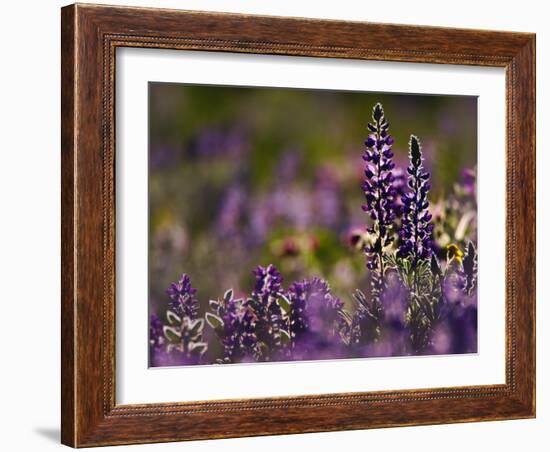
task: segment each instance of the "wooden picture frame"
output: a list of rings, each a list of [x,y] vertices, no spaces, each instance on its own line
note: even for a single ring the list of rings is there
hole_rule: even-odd
[[[62,8],[62,427],[62,443],[75,447],[157,442],[462,422],[527,418],[535,417],[535,34],[336,21],[86,5],[76,4]],[[502,67],[506,69],[506,384],[498,385],[338,394],[201,402],[180,402],[140,405],[116,405],[115,400],[115,98],[115,51],[119,46],[339,58]]]

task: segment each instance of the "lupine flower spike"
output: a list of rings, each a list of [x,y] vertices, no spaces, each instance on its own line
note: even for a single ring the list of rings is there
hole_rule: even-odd
[[[421,144],[416,136],[410,135],[409,150],[408,185],[409,191],[402,197],[403,209],[402,227],[400,234],[401,242],[398,253],[399,257],[410,257],[414,269],[421,260],[430,259],[432,254],[432,243],[431,234],[434,226],[430,221],[432,217],[428,209],[429,205],[427,196],[431,187],[429,182],[430,174],[424,171]]]
[[[233,290],[227,290],[221,300],[210,300],[210,306],[214,313],[210,312],[206,313],[206,321],[213,328],[220,339],[223,347],[223,358],[220,362],[227,362],[227,363],[251,360],[257,360],[259,356],[258,342],[255,332],[256,316],[252,310],[243,299],[234,299]]]
[[[254,310],[257,316],[256,325],[256,335],[259,341],[267,346],[268,350],[275,351],[281,344],[282,311],[278,301],[282,294],[282,278],[276,267],[271,264],[266,267],[258,266],[254,273],[256,279],[255,286],[248,303]]]
[[[345,321],[343,315],[343,304],[341,300],[333,295],[327,282],[317,277],[292,283],[286,297],[290,305],[289,316],[290,345],[294,353],[306,358],[315,358],[317,354],[322,354],[324,349],[332,349],[342,341],[340,335],[345,327]]]
[[[189,276],[183,273],[178,282],[172,283],[166,292],[170,298],[169,307],[170,310],[180,317],[186,316],[193,320],[198,317],[199,301],[194,297],[198,290],[191,286],[191,282]]]
[[[367,203],[361,207],[370,217],[372,224],[367,230],[371,236],[372,243],[365,247],[365,252],[367,256],[367,267],[371,272],[372,295],[375,300],[379,300],[380,294],[383,288],[384,268],[383,254],[385,248],[393,243],[393,229],[395,217],[395,190],[392,183],[393,179],[392,171],[395,165],[392,160],[394,154],[391,148],[394,141],[388,132],[389,124],[385,117],[382,105],[378,102],[373,110],[372,118],[373,122],[369,122],[367,127],[371,133],[365,143],[366,148],[363,154],[365,165],[364,171],[365,177],[362,187]]]

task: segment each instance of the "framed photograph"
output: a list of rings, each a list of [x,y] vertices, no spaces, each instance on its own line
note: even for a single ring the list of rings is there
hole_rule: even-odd
[[[523,418],[535,417],[535,38],[534,34],[75,4],[62,9],[62,443],[78,447]]]

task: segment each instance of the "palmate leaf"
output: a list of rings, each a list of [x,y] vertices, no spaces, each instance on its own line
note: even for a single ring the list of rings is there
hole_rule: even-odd
[[[398,258],[395,253],[389,253],[385,255],[384,255],[383,259],[385,267],[388,268],[398,269],[399,264],[398,262]]]
[[[361,290],[357,289],[353,294],[353,297],[357,302],[359,306],[359,311],[361,311],[369,318],[375,322],[378,322],[381,313],[379,308],[377,309],[376,305],[373,301],[369,301],[366,296]]]
[[[384,262],[386,269],[392,269],[398,272],[401,281],[408,285],[411,267],[410,262],[405,258],[401,258],[396,255],[396,253],[389,253],[384,256]]]
[[[434,276],[431,270],[430,262],[426,259],[419,262],[416,267],[415,271],[415,275],[417,287],[418,291],[423,293],[427,291],[430,291],[432,287],[433,277]]]

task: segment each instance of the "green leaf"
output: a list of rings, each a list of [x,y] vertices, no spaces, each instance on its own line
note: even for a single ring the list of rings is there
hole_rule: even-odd
[[[203,342],[198,342],[194,343],[189,344],[189,350],[192,354],[196,355],[200,355],[204,354],[207,350],[208,348],[208,344]]]
[[[223,327],[223,323],[222,319],[215,315],[210,313],[206,313],[206,320],[209,325],[214,329],[220,329]]]
[[[345,310],[342,310],[338,311],[338,314],[348,325],[351,324],[352,318],[352,316]]]
[[[442,275],[442,271],[438,260],[434,253],[431,257],[431,263],[430,261],[431,266],[431,270],[433,274],[439,277]]]
[[[195,337],[201,334],[204,326],[204,320],[202,319],[198,319],[193,321],[192,321],[189,326],[190,330],[189,333],[191,337]]]
[[[180,325],[181,323],[181,319],[178,315],[173,312],[169,310],[168,310],[166,314],[167,320],[170,326],[171,325]]]
[[[261,356],[268,356],[269,354],[269,347],[263,342],[258,342],[258,347],[259,345],[260,352],[259,352]]]
[[[281,296],[277,301],[278,304],[285,313],[287,314],[290,312],[291,308],[291,304],[287,297],[283,295],[281,295]]]
[[[224,294],[223,298],[225,302],[225,303],[229,303],[233,298],[233,289],[228,289]]]
[[[290,342],[290,335],[287,331],[283,330],[280,330],[280,334],[281,342],[282,345],[288,345]]]
[[[369,307],[367,299],[365,295],[361,290],[357,289],[356,290],[352,295],[359,305],[365,307],[363,308],[369,309]]]
[[[163,330],[164,332],[165,337],[171,342],[179,342],[181,339],[181,332],[177,329],[173,327],[169,326],[164,326]]]

